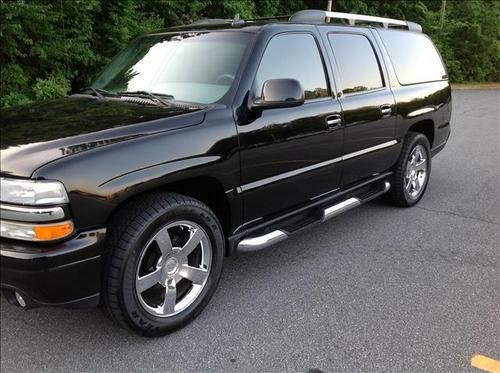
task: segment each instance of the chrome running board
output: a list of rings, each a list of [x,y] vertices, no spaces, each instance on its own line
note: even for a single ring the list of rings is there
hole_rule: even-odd
[[[391,185],[389,181],[385,181],[383,189],[364,198],[360,198],[352,197],[339,203],[332,206],[323,210],[323,215],[322,222],[330,219],[364,203],[385,193],[390,189]]]
[[[282,241],[286,240],[290,235],[302,230],[303,228],[326,221],[349,210],[373,199],[383,194],[389,190],[391,186],[390,182],[385,181],[382,188],[375,189],[366,193],[358,195],[357,197],[351,197],[327,208],[316,210],[318,214],[311,218],[302,220],[302,226],[298,226],[291,224],[287,225],[283,223],[275,226],[277,229],[262,235],[245,238],[236,245],[236,251],[241,252],[246,252],[257,251],[268,247]]]
[[[244,239],[238,243],[237,251],[244,252],[255,251],[260,250],[277,243],[286,240],[289,236],[281,230],[276,230],[265,235],[249,238]]]
[[[360,205],[361,203],[360,199],[356,198],[353,197],[339,203],[328,208],[323,210],[323,216],[322,220],[323,222],[332,218],[338,215]]]

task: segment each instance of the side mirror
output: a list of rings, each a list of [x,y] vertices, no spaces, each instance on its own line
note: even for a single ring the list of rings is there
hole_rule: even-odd
[[[273,79],[265,81],[262,88],[261,97],[256,98],[253,102],[251,106],[252,109],[259,109],[282,108],[300,106],[305,102],[304,90],[300,82],[294,79]]]

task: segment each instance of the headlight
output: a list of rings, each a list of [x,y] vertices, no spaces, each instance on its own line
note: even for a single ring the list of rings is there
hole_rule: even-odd
[[[67,194],[63,184],[57,181],[41,181],[14,179],[0,178],[0,201],[13,204],[32,205],[38,205],[61,204],[69,202]]]

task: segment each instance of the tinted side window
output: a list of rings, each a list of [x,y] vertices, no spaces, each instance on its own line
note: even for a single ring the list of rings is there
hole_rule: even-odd
[[[386,48],[394,68],[400,84],[412,84],[447,79],[446,71],[439,55],[431,40],[423,34],[404,31],[396,31],[380,30],[379,33]]]
[[[308,34],[284,34],[276,36],[269,42],[260,64],[256,77],[256,82],[257,92],[261,92],[262,86],[265,81],[272,79],[290,78],[298,80],[302,85],[305,91],[305,99],[311,99],[329,96],[328,88],[325,76],[324,69],[317,45],[313,36]]]
[[[330,33],[328,36],[341,76],[340,77],[342,84],[344,94],[366,91],[383,87],[383,81],[381,76],[379,64],[370,41],[364,35]]]

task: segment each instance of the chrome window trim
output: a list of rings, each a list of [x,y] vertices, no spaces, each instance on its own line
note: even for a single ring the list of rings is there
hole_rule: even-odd
[[[398,143],[397,139],[389,141],[354,152],[350,153],[346,155],[311,165],[266,178],[242,185],[235,189],[237,194],[238,194],[270,184],[278,181],[296,176],[327,166],[357,157],[368,153],[386,148],[394,145]]]
[[[33,207],[17,206],[4,204],[0,204],[0,216],[2,220],[16,221],[27,222],[50,222],[63,219],[65,218],[65,213],[62,207],[38,207],[40,208]]]

